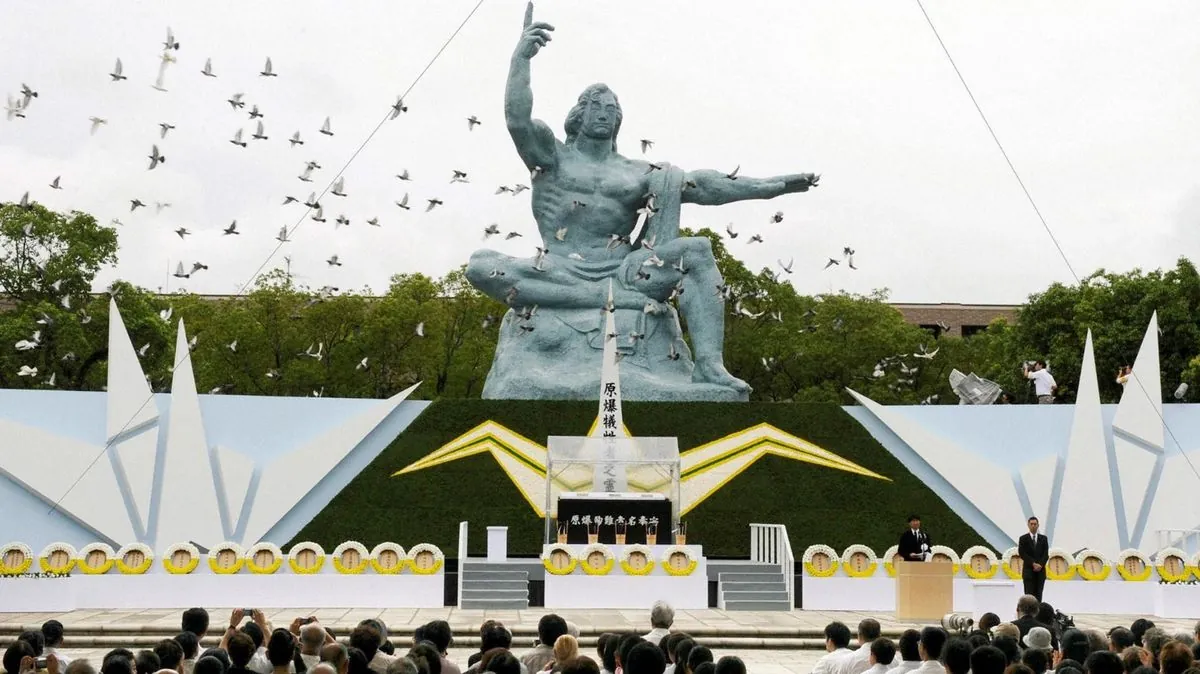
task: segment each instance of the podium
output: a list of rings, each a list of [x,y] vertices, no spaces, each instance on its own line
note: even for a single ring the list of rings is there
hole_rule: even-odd
[[[898,561],[896,565],[896,579],[897,583],[895,616],[897,620],[918,621],[939,621],[945,614],[953,612],[953,564],[949,562],[920,562]]]

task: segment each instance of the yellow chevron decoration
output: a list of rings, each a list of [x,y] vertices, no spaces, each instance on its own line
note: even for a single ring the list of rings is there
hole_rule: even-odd
[[[881,480],[889,479],[765,422],[681,453],[680,515],[685,515],[764,456],[771,455]],[[545,517],[547,451],[545,447],[489,419],[397,472],[393,476],[407,474],[483,453],[490,453],[538,516]],[[629,470],[627,483],[632,491],[644,492],[655,491],[664,485],[665,479],[651,468]],[[591,471],[582,467],[570,469],[555,477],[556,486],[563,491],[586,491],[592,482]]]

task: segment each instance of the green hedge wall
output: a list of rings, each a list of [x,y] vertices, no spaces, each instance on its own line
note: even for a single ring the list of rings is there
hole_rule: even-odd
[[[879,555],[897,540],[909,512],[920,513],[934,541],[960,551],[985,541],[931,490],[925,486],[840,407],[829,404],[751,403],[623,403],[625,422],[635,436],[678,436],[680,452],[765,422],[889,478],[888,482],[774,456],[765,456],[686,515],[689,543],[701,544],[711,557],[746,557],[749,553],[749,522],[785,523],[797,556],[809,545],[823,542],[839,550],[855,542],[871,546]],[[457,524],[470,521],[469,549],[472,556],[486,552],[485,526],[508,525],[510,555],[540,554],[544,526],[490,454],[482,454],[392,478],[392,474],[488,419],[544,445],[548,436],[585,434],[596,416],[596,402],[557,401],[440,400],[433,403],[291,541],[313,540],[329,550],[348,539],[370,546],[389,540],[407,547],[423,541],[439,545],[449,558],[457,555]]]

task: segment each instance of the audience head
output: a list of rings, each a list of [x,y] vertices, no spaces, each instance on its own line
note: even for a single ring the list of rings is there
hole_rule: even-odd
[[[578,656],[579,652],[578,643],[575,637],[568,634],[560,636],[555,642],[552,649],[555,662],[563,662]]]
[[[273,630],[267,644],[267,659],[274,667],[285,667],[292,662],[295,652],[295,640],[293,636],[287,629],[279,628]]]
[[[1087,636],[1081,631],[1077,629],[1068,629],[1059,637],[1059,649],[1062,654],[1064,659],[1069,659],[1081,663],[1085,662],[1090,652],[1090,645]]]
[[[141,650],[136,655],[134,662],[136,674],[154,674],[162,668],[161,661],[158,655],[152,650]]]
[[[1000,650],[992,646],[982,646],[974,650],[970,655],[969,661],[971,674],[1003,674],[1008,665],[1006,655]]]
[[[991,645],[1002,651],[1005,655],[1008,665],[1018,661],[1021,655],[1021,648],[1016,637],[1005,635],[999,635],[993,639]]]
[[[181,645],[173,639],[164,639],[155,644],[153,650],[158,657],[161,663],[160,668],[163,669],[181,671],[180,665],[184,657],[184,651]]]
[[[1131,630],[1124,627],[1116,627],[1108,633],[1109,648],[1116,653],[1122,653],[1125,649],[1135,645],[1136,640]]]
[[[714,661],[714,656],[711,649],[697,644],[690,652],[686,662],[685,671],[694,674],[699,665],[707,662],[710,663]]]
[[[919,645],[921,636],[920,632],[914,629],[907,629],[901,635],[898,644],[898,651],[903,661],[916,662],[920,661],[920,656]]]
[[[192,674],[225,674],[226,669],[221,660],[209,654],[197,659],[192,668]]]
[[[256,623],[252,622],[248,622],[241,627],[241,631],[250,637],[256,649],[264,646],[266,636],[261,627]]]
[[[990,640],[986,634],[981,631],[974,631],[966,637],[968,643],[971,647],[973,651],[984,646],[990,645]]]
[[[43,634],[40,630],[27,630],[20,633],[17,639],[30,644],[34,651],[34,657],[42,657],[46,643]]]
[[[1150,666],[1142,665],[1135,669],[1133,674],[1158,674],[1158,670],[1157,670]],[[1058,670],[1056,670],[1055,674],[1058,674]]]
[[[722,656],[715,664],[715,674],[747,674],[746,666],[743,660],[737,656]]]
[[[446,620],[435,620],[425,625],[424,634],[424,638],[435,646],[438,650],[440,654],[445,654],[448,650],[453,640],[451,628]],[[548,645],[554,644],[552,640]]]
[[[192,660],[197,657],[199,649],[199,642],[198,638],[194,633],[187,631],[183,631],[175,636],[174,639],[181,647],[183,651],[183,656],[185,660]]]
[[[387,674],[418,674],[418,668],[416,664],[411,658],[405,657],[398,657],[389,662],[386,670]]]
[[[361,649],[351,646],[347,648],[348,666],[348,674],[371,674],[369,667],[369,660]]]
[[[1051,633],[1046,627],[1032,627],[1022,639],[1022,643],[1026,648],[1044,650],[1049,650],[1052,646],[1052,637]]]
[[[1124,666],[1120,659],[1116,654],[1106,650],[1101,650],[1090,653],[1087,657],[1084,663],[1084,670],[1085,674],[1124,674]],[[1181,670],[1171,674],[1182,674],[1182,668]]]
[[[425,674],[441,674],[441,662],[440,653],[434,644],[428,641],[422,641],[412,647],[408,653],[408,657],[412,658],[420,670]]]
[[[945,630],[939,627],[930,627],[922,628],[919,643],[919,652],[923,661],[936,661],[941,659],[943,650],[947,640],[948,636]]]
[[[872,641],[870,645],[869,656],[869,662],[873,665],[877,664],[882,665],[891,665],[895,659],[896,651],[896,646],[890,639],[880,637]]]
[[[107,655],[102,665],[101,674],[135,674],[134,663],[132,658],[122,654],[110,658]]]
[[[181,622],[181,630],[193,633],[199,638],[204,637],[209,627],[209,615],[207,609],[196,607],[185,610],[182,615]]]
[[[849,628],[841,622],[835,621],[826,626],[824,633],[827,651],[832,651],[848,647],[850,642],[851,634]]]
[[[96,670],[87,659],[83,658],[71,660],[66,669],[64,674],[97,674]]]
[[[675,614],[674,610],[670,605],[663,601],[657,601],[651,609],[650,619],[651,627],[657,629],[669,629],[673,624]]]
[[[704,662],[700,663],[694,671],[694,674],[715,674],[715,664],[712,662]]]
[[[675,664],[675,652],[679,643],[683,640],[690,638],[686,633],[680,632],[675,632],[667,635],[665,639],[664,654],[668,664]]]
[[[1120,654],[1126,673],[1131,674],[1136,669],[1144,665],[1151,660],[1149,653],[1142,646],[1133,645],[1123,649]]]
[[[244,632],[240,631],[230,636],[227,642],[227,649],[230,660],[234,667],[245,669],[253,657],[257,649],[252,637]]]
[[[616,655],[617,666],[627,669],[627,666],[629,654],[635,646],[645,642],[645,638],[633,633],[629,633],[619,637]],[[686,656],[681,661],[677,652],[677,662],[686,663]],[[691,646],[687,649],[690,653]]]
[[[1018,600],[1017,607],[1017,613],[1019,617],[1032,616],[1036,616],[1039,609],[1040,604],[1036,597],[1029,595],[1024,595]]]
[[[1038,607],[1038,609],[1035,617],[1037,621],[1046,625],[1053,625],[1055,620],[1055,610],[1053,606],[1046,602],[1041,602]]]
[[[425,640],[424,632],[425,626],[421,625],[414,629],[412,642],[414,646],[415,645]]]
[[[1010,665],[1004,670],[1004,674],[1033,674],[1033,670],[1023,663],[1015,663]]]
[[[1194,659],[1191,650],[1188,645],[1175,641],[1170,641],[1163,645],[1158,658],[1160,665],[1159,670],[1161,674],[1181,674],[1193,665]],[[1110,674],[1107,672],[1098,672],[1094,674]]]
[[[60,621],[52,619],[43,623],[41,627],[44,643],[46,647],[60,647],[63,640],[64,628]]]
[[[479,671],[484,672],[488,671],[492,659],[504,653],[508,652],[508,649],[502,648],[492,648],[483,653],[479,662]],[[418,663],[419,667],[422,663]]]
[[[623,665],[624,674],[663,674],[666,665],[665,660],[660,650],[654,645],[641,640],[628,652],[628,656]],[[689,665],[692,660],[688,659]],[[709,660],[711,661],[711,652]]]
[[[607,638],[603,642],[603,648],[600,654],[603,669],[611,674],[616,671],[616,662],[617,650],[619,642],[619,635],[610,633]]]
[[[995,627],[992,631],[993,639],[1000,637],[1009,637],[1015,641],[1020,639],[1021,637],[1019,628],[1015,624],[1005,622]]]
[[[869,644],[880,638],[881,632],[880,624],[876,619],[868,618],[861,621],[858,626],[858,632],[857,636],[860,644]]]
[[[309,670],[307,674],[338,674],[338,673],[334,666],[327,662],[321,661],[315,667]]]
[[[488,663],[486,671],[496,674],[521,674],[521,663],[509,650],[503,650],[491,658]],[[570,638],[570,635],[564,635],[565,637]],[[560,637],[559,641],[564,638]]]
[[[1130,630],[1134,636],[1136,644],[1140,646],[1144,645],[1143,640],[1144,635],[1147,630],[1155,626],[1153,622],[1144,618],[1140,618],[1131,623]]]
[[[1001,621],[998,615],[992,612],[988,612],[983,614],[977,624],[979,629],[984,631],[990,634],[992,629],[1001,623]]]
[[[311,623],[302,626],[300,629],[300,643],[302,650],[305,654],[314,655],[318,654],[320,648],[324,643],[326,634],[323,628],[319,625]]]
[[[562,663],[561,670],[561,674],[600,674],[600,670],[599,666],[591,657],[579,656]]]
[[[1143,647],[1151,654],[1155,663],[1159,661],[1160,652],[1163,646],[1169,639],[1165,631],[1157,627],[1151,627],[1144,632],[1142,639]]]
[[[1090,652],[1105,651],[1109,649],[1108,640],[1104,633],[1095,629],[1088,629],[1083,631],[1088,640],[1089,648]]]
[[[232,662],[227,651],[225,649],[217,648],[211,648],[206,650],[201,654],[201,658],[210,657],[217,659],[222,664],[222,671],[228,671],[232,666]]]
[[[539,621],[538,626],[538,637],[541,644],[548,646],[552,646],[559,637],[568,633],[568,628],[565,620],[556,614],[545,614]]]
[[[1049,666],[1049,658],[1047,652],[1039,649],[1028,649],[1021,654],[1021,663],[1025,665],[1035,674],[1045,674]]]
[[[349,638],[349,646],[360,650],[366,658],[368,662],[374,658],[381,642],[381,636],[379,632],[373,625],[362,623],[353,629]]]
[[[127,659],[132,663],[135,656],[133,652],[125,648],[118,647],[108,652],[102,659],[101,670],[105,667],[110,660],[119,657]]]
[[[941,660],[945,667],[947,674],[968,674],[971,669],[971,647],[967,641],[959,637],[949,638],[943,649]]]
[[[512,644],[512,636],[508,629],[501,623],[492,621],[492,624],[486,626],[481,632],[481,652],[486,652],[494,648],[510,649]]]

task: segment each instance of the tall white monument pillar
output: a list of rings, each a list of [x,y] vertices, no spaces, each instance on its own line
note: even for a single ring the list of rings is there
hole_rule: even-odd
[[[610,279],[608,299],[605,310],[604,345],[602,355],[598,422],[590,435],[601,458],[595,469],[592,492],[628,492],[626,467],[617,462],[618,448],[616,438],[628,438],[623,421],[621,403],[619,365],[617,361],[617,336],[614,317],[612,283]]]

